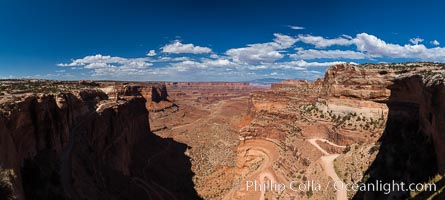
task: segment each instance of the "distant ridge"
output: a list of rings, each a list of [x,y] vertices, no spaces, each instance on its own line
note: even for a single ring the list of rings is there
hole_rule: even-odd
[[[285,80],[287,79],[273,78],[263,78],[261,79],[257,79],[249,81],[248,81],[249,83],[260,84],[270,84],[280,82]]]

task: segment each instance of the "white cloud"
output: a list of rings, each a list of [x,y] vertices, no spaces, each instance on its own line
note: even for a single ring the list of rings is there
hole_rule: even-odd
[[[282,78],[303,78],[312,79],[321,76],[319,70],[311,71],[313,67],[327,67],[341,63],[345,60],[371,60],[377,62],[400,58],[407,60],[434,61],[445,61],[445,48],[439,47],[440,43],[436,40],[429,42],[437,47],[429,48],[422,44],[423,40],[419,37],[410,39],[410,44],[399,44],[389,43],[373,35],[361,33],[354,36],[344,35],[331,39],[320,36],[306,35],[291,36],[275,33],[272,42],[249,44],[243,47],[229,49],[223,54],[218,54],[207,47],[202,47],[191,44],[182,44],[178,39],[164,46],[160,51],[150,50],[145,56],[138,58],[128,58],[113,56],[106,56],[99,54],[71,60],[71,62],[58,64],[58,66],[67,67],[67,69],[83,69],[85,73],[93,77],[135,80],[161,80],[184,81],[211,81],[224,80],[228,81],[251,80],[255,78],[265,78],[272,76],[278,76]],[[314,46],[306,49],[302,46],[297,46],[299,41]],[[70,74],[64,69],[55,71],[61,75]],[[175,55],[180,53],[201,54],[199,55]],[[296,52],[287,52],[293,48]],[[149,67],[155,63],[157,67]]]
[[[162,47],[162,52],[167,53],[179,54],[184,53],[200,54],[207,53],[211,53],[212,51],[210,48],[206,47],[195,46],[194,44],[183,44],[178,40],[173,41],[173,42]]]
[[[151,57],[152,56],[156,56],[157,55],[155,50],[150,50],[146,55]]]
[[[348,50],[319,50],[311,49],[305,50],[301,49],[297,49],[297,51],[295,54],[291,54],[290,57],[294,59],[305,59],[309,60],[314,59],[364,59],[368,57],[368,56],[361,52],[354,51]]]
[[[374,57],[402,58],[420,59],[425,61],[438,60],[444,60],[445,53],[445,49],[439,47],[428,49],[422,44],[416,44],[412,45],[408,44],[403,45],[387,43],[373,35],[370,35],[366,33],[361,33],[356,36],[353,40],[359,51],[364,52]]]
[[[93,70],[93,76],[112,76],[135,75],[142,75],[148,72],[147,68],[154,64],[147,62],[149,58],[124,58],[120,57],[104,56],[100,54],[96,54],[98,55],[89,56],[79,59],[72,60],[72,63],[61,63],[57,66],[68,67],[74,67],[88,69]]]
[[[127,61],[128,61],[128,59],[120,57],[102,56],[104,55],[98,54],[97,55],[89,56],[84,57],[84,58],[72,60],[72,62],[70,63],[62,63],[57,65],[60,66],[64,66],[62,67],[71,66],[81,66],[92,63],[123,63]]]
[[[185,61],[176,63],[172,63],[169,67],[163,69],[169,76],[178,78],[176,81],[187,80],[198,80],[202,81],[207,80],[213,81],[222,80],[230,80],[234,81],[245,80],[251,80],[261,78],[266,78],[272,76],[277,76],[281,78],[293,78],[314,79],[320,77],[316,73],[308,70],[309,67],[326,67],[345,62],[338,61],[330,62],[308,62],[303,60],[283,62],[277,62],[254,65],[243,63],[232,62],[228,59],[201,59],[198,61]],[[262,70],[273,70],[272,72]]]
[[[272,69],[276,70],[278,69],[283,70],[287,70],[287,72],[289,72],[288,70],[303,71],[307,71],[308,66],[309,67],[326,67],[338,64],[346,63],[341,61],[325,62],[308,62],[304,60],[298,60],[296,61],[278,62],[265,64],[261,65],[253,65],[255,66],[248,65],[242,66],[250,70],[259,70]]]
[[[285,75],[283,73],[273,72],[269,74],[272,76],[280,76]]]
[[[421,43],[425,40],[424,39],[417,37],[416,38],[412,38],[409,40],[412,44],[417,45],[420,43]]]
[[[353,39],[353,37],[349,35],[345,34],[340,35],[344,38],[351,39]]]
[[[346,63],[342,61],[324,62],[308,62],[304,60],[299,60],[297,61],[293,61],[287,62],[291,65],[299,67],[327,67],[339,64]]]
[[[291,47],[294,43],[298,41],[299,40],[290,36],[285,35],[277,33],[274,34],[275,38],[273,43],[269,43],[273,46],[278,49],[286,49]]]
[[[260,70],[267,69],[267,66],[263,65],[256,65],[252,66],[248,66],[247,68],[250,70]]]
[[[0,76],[0,79],[13,79],[18,78],[12,75],[8,75],[6,76]]]
[[[301,30],[305,29],[305,27],[299,26],[291,26],[291,25],[288,27],[294,30]]]
[[[403,45],[388,43],[376,37],[376,36],[365,33],[359,33],[355,38],[349,37],[345,35],[341,37],[333,39],[328,39],[320,36],[304,35],[298,35],[299,40],[305,43],[314,45],[318,48],[324,48],[336,45],[347,46],[355,45],[359,52],[354,52],[349,50],[341,52],[338,50],[332,50],[322,51],[312,50],[302,51],[302,49],[297,49],[297,53],[291,56],[297,59],[313,59],[322,58],[341,59],[339,58],[348,59],[361,59],[362,55],[366,58],[376,58],[383,57],[392,59],[399,58],[414,59],[424,61],[445,61],[445,48],[438,47],[432,48],[428,48],[424,45],[420,43],[424,40],[420,38],[413,38],[409,41],[414,44],[405,44]]]
[[[188,60],[171,64],[172,67],[177,69],[181,71],[188,71],[194,69],[205,69],[210,68],[229,67],[234,67],[236,68],[241,66],[237,64],[230,61],[226,59],[218,59],[214,60],[210,59],[201,59],[201,61],[194,61]]]
[[[190,60],[190,58],[185,56],[177,57],[161,56],[160,56],[155,59],[149,59],[149,61],[153,63],[158,62],[172,62],[183,61]]]
[[[285,35],[276,33],[274,34],[275,38],[273,42],[264,43],[260,43],[247,45],[247,47],[230,49],[226,51],[226,54],[232,58],[235,62],[242,63],[250,64],[265,63],[270,63],[275,61],[284,57],[280,52],[285,49],[290,48],[298,39]]]
[[[203,62],[206,65],[211,67],[215,67],[226,66],[234,65],[234,63],[226,59],[215,59],[217,60],[204,59]]]
[[[349,39],[347,35],[343,35],[342,37],[332,39],[328,39],[320,36],[304,35],[299,35],[298,38],[301,42],[314,45],[317,48],[324,48],[329,47],[335,45],[347,46],[353,44],[353,43],[350,38]]]
[[[440,42],[436,40],[432,40],[434,41],[430,41],[430,44],[437,46],[441,45],[440,44]]]
[[[284,56],[277,51],[277,50],[272,47],[265,45],[257,45],[253,44],[255,45],[250,45],[249,47],[243,48],[231,49],[226,52],[227,55],[231,56],[234,61],[236,62],[254,64],[254,63],[269,62],[269,63],[275,61],[284,57]]]

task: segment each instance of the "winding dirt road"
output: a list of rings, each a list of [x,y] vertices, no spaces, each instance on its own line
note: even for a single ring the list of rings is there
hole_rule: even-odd
[[[203,119],[201,118],[198,119],[190,123],[185,124],[173,127],[173,128],[170,129],[173,130],[189,126],[197,123]]]
[[[232,189],[229,193],[225,195],[222,199],[226,200],[241,199],[257,199],[264,200],[265,191],[256,191],[252,188],[247,191],[246,185],[246,181],[257,181],[261,184],[265,184],[265,179],[273,182],[277,182],[272,168],[273,164],[279,157],[279,153],[277,145],[273,142],[268,140],[262,139],[256,139],[252,140],[248,140],[241,144],[238,148],[238,153],[243,155],[237,157],[246,159],[237,162],[238,167],[243,167],[238,170],[242,172],[240,176],[246,176],[241,181],[238,190]],[[247,167],[256,162],[257,160],[261,160],[260,165],[256,169],[252,170]]]
[[[320,158],[322,166],[326,174],[327,175],[333,179],[334,183],[338,183],[343,181],[339,178],[339,177],[335,171],[334,164],[334,160],[340,155],[338,154],[330,154],[325,150],[318,145],[316,141],[320,141],[325,142],[331,145],[337,147],[344,148],[347,146],[341,146],[331,142],[325,139],[317,138],[313,138],[308,140],[308,142],[315,146],[318,149],[325,155]],[[337,190],[336,193],[336,199],[339,200],[347,200],[347,191],[345,190]]]
[[[271,172],[267,171],[265,172],[261,172],[259,176],[260,178],[260,184],[266,184],[265,181],[266,178],[270,181],[274,183],[278,181],[275,180],[275,177]],[[264,200],[265,198],[265,190],[261,190],[260,199],[260,200]]]
[[[226,101],[224,100],[222,100],[216,104],[215,105],[213,110],[210,114],[203,116],[202,116],[196,120],[192,122],[181,125],[175,126],[170,129],[170,130],[174,130],[190,126],[196,124],[202,120],[205,119],[209,119],[216,115],[216,113],[221,111],[223,107],[224,103],[226,103]]]

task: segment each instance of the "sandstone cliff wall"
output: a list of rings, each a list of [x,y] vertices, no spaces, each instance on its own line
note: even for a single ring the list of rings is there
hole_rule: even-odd
[[[418,131],[424,134],[433,141],[437,164],[437,168],[440,174],[445,174],[445,168],[445,149],[443,144],[445,144],[445,106],[443,102],[445,102],[445,88],[443,77],[433,77],[411,76],[395,80],[395,84],[390,86],[391,92],[391,96],[388,102],[394,109],[393,113],[396,117],[403,118],[414,118],[416,124],[417,122],[419,127]],[[406,110],[412,110],[418,114],[407,116]]]
[[[445,153],[445,148],[441,145],[445,143],[445,116],[445,108],[443,104],[445,92],[443,73],[433,73],[429,70],[441,70],[433,66],[422,67],[418,66],[405,69],[396,68],[396,69],[378,65],[370,67],[358,66],[345,64],[331,67],[327,71],[325,75],[323,87],[324,95],[338,106],[348,102],[352,102],[357,101],[357,104],[349,103],[351,107],[360,108],[370,108],[377,109],[376,116],[382,110],[386,118],[389,113],[400,118],[414,118],[414,120],[419,126],[419,131],[426,135],[432,139],[437,157],[437,165],[439,172],[443,174],[445,171],[445,160],[442,155]],[[380,105],[388,106],[390,110],[386,109]],[[359,105],[369,102],[367,106]],[[335,100],[336,97],[341,100]],[[368,113],[372,113],[370,109]]]
[[[15,176],[13,183],[14,196],[18,199],[147,199],[150,191],[159,190],[153,198],[175,197],[182,198],[198,198],[193,188],[193,184],[191,180],[190,161],[184,154],[187,146],[174,141],[160,138],[150,132],[146,100],[139,94],[140,88],[132,87],[122,91],[125,96],[118,100],[109,100],[107,95],[96,90],[50,95],[30,96],[23,101],[15,104],[13,114],[6,116],[0,116],[0,166],[5,169],[13,169]],[[156,155],[164,154],[176,159],[155,160]],[[164,176],[158,176],[149,172],[155,172]],[[158,164],[153,165],[149,160]]]

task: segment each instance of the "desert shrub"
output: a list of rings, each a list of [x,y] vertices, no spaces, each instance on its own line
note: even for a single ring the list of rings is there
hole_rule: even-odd
[[[343,151],[344,155],[345,154],[351,150],[351,149],[350,145],[347,145]]]
[[[375,145],[369,149],[369,154],[373,154],[374,153],[380,149],[380,144],[379,143],[375,143],[377,144]]]
[[[13,199],[11,177],[14,174],[11,174],[11,172],[7,170],[3,170],[0,166],[0,200],[8,200]]]

